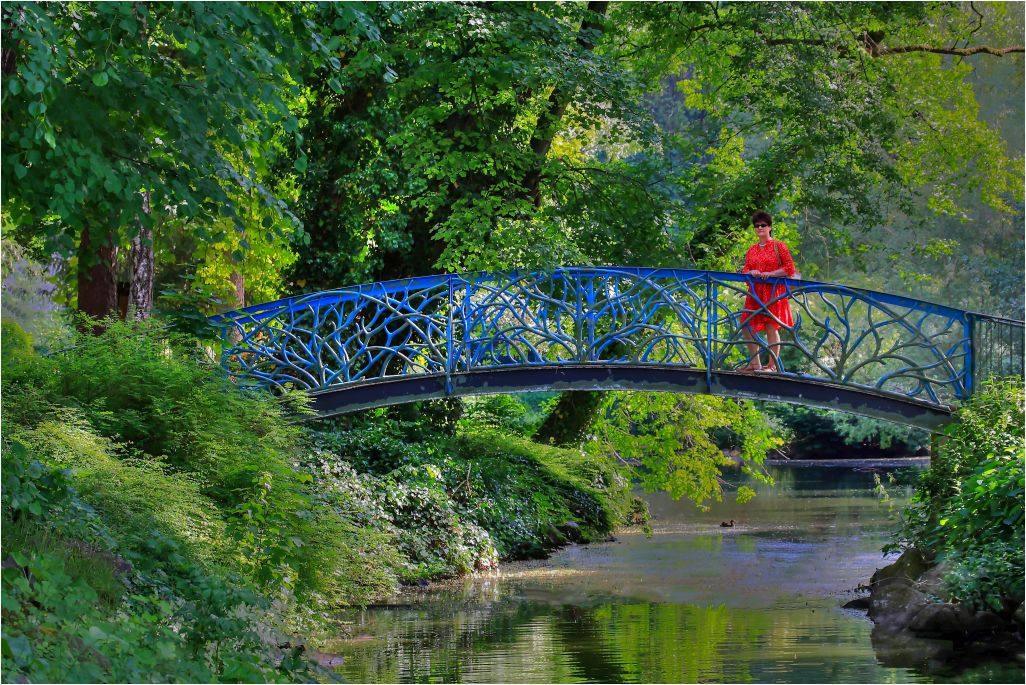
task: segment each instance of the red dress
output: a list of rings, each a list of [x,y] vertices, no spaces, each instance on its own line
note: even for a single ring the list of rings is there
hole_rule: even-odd
[[[754,297],[751,290],[745,301],[744,310],[740,322],[742,326],[750,324],[752,330],[758,332],[767,328],[778,329],[781,325],[788,328],[794,326],[788,299],[783,297],[786,293],[786,286],[782,284],[773,284],[772,280],[766,281],[756,280],[753,285]],[[744,266],[742,273],[748,273],[753,270],[769,272],[784,268],[788,277],[793,277],[796,273],[791,255],[785,244],[771,239],[765,246],[753,245],[746,254]],[[771,316],[760,312],[764,303]],[[779,261],[773,246],[775,242],[778,247]],[[781,298],[771,303],[777,297]]]

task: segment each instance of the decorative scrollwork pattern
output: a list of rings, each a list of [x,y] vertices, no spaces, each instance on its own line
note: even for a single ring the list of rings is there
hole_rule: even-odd
[[[497,367],[580,364],[664,365],[716,372],[738,370],[751,360],[740,319],[745,295],[754,294],[758,313],[769,315],[772,302],[755,298],[750,276],[707,271],[608,267],[604,268],[563,268],[544,273],[444,275],[365,285],[282,300],[213,317],[224,333],[223,365],[230,373],[269,385],[321,390],[419,374],[456,374]],[[948,406],[970,395],[974,381],[974,330],[1001,331],[1004,346],[991,344],[986,368],[1022,375],[1022,323],[985,317],[921,301],[832,284],[776,279],[793,311],[794,325],[782,330],[780,347],[771,349],[764,340],[754,337],[763,361],[773,358],[782,374]]]

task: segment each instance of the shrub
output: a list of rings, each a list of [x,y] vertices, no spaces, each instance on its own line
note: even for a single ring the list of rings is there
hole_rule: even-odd
[[[15,364],[33,354],[32,337],[24,329],[11,319],[1,319],[0,324],[0,358],[3,366]]]
[[[1024,412],[1024,394],[1021,380],[1015,379],[987,383],[958,411],[928,469],[920,478],[916,492],[904,514],[905,522],[893,547],[915,546],[953,564],[947,584],[953,596],[976,606],[987,606],[1000,610],[1023,601],[1024,467],[1026,460],[1023,438]]]
[[[257,630],[254,611],[262,605],[259,597],[189,563],[182,546],[156,531],[121,542],[74,488],[70,474],[34,459],[25,446],[8,438],[3,451],[2,523],[5,570],[3,574],[2,677],[6,682],[289,681],[312,678],[302,663],[294,661],[276,668]]]
[[[578,525],[581,537],[586,540],[607,536],[616,525],[626,522],[632,505],[631,486],[608,458],[539,444],[464,420],[461,434],[454,440],[421,427],[407,431],[408,424],[377,417],[342,428],[339,424],[323,423],[311,431],[311,439],[321,451],[322,470],[342,468],[341,463],[361,472],[359,489],[348,497],[367,525],[376,520],[389,522],[381,530],[391,531],[408,561],[406,576],[449,575],[491,566],[490,544],[501,558],[539,556],[568,540],[557,528],[571,521]],[[447,538],[454,538],[452,549],[447,549]],[[421,437],[417,442],[405,436],[409,434]]]
[[[218,558],[222,563],[227,562],[226,524],[213,503],[201,493],[199,484],[188,474],[173,474],[160,460],[130,457],[115,443],[94,434],[75,410],[65,408],[58,411],[53,419],[46,419],[34,428],[18,432],[13,436],[41,461],[68,470],[70,481],[82,498],[101,514],[104,521],[120,540],[142,540],[156,529],[166,536],[178,540],[198,559]]]
[[[489,395],[481,397],[473,397],[465,400],[465,409],[463,417],[463,431],[475,428],[491,428],[500,430],[505,433],[514,435],[529,436],[534,433],[540,423],[541,413],[533,414],[528,406],[518,398],[510,395]]]
[[[630,483],[606,456],[590,454],[581,450],[540,445],[525,438],[510,437],[492,429],[466,433],[459,447],[466,467],[451,470],[450,488],[462,498],[476,520],[495,535],[504,555],[515,556],[552,548],[565,540],[552,539],[553,529],[569,522],[577,523],[584,541],[605,537],[618,525],[626,523],[632,500]]]
[[[398,544],[412,564],[412,578],[467,574],[482,570],[489,570],[497,566],[498,556],[489,533],[465,516],[445,490],[441,472],[431,465],[422,467],[407,466],[392,472],[380,481],[378,488],[381,503],[397,533]]]
[[[76,469],[76,483],[87,500],[93,501],[119,536],[129,536],[133,528],[154,532],[183,543],[182,551],[204,550],[207,558],[245,575],[271,596],[338,603],[366,597],[345,594],[361,585],[346,582],[347,574],[359,575],[351,550],[367,547],[359,539],[365,531],[355,527],[345,512],[319,507],[311,475],[299,467],[309,451],[304,431],[290,421],[293,410],[303,410],[292,398],[239,388],[206,360],[195,340],[160,329],[156,324],[112,322],[99,337],[77,336],[74,348],[48,358],[30,357],[3,369],[4,434],[22,435],[44,462]]]

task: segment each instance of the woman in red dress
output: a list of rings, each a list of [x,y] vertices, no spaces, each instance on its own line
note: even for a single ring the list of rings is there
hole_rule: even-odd
[[[785,296],[787,286],[763,281],[753,283],[746,300],[740,322],[749,352],[749,364],[740,370],[744,372],[762,371],[778,372],[779,327],[792,328],[793,322],[789,302]],[[772,238],[772,216],[765,212],[756,212],[751,218],[758,242],[748,250],[742,272],[756,279],[794,277],[796,272],[790,252],[785,244]],[[765,331],[769,347],[770,357],[766,366],[761,365],[760,346],[755,340],[755,333]]]

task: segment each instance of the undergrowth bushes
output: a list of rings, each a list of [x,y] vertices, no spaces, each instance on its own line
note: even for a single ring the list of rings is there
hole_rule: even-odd
[[[1024,390],[1020,379],[987,383],[958,411],[928,469],[921,477],[910,506],[906,509],[904,525],[894,546],[900,548],[914,546],[946,563],[948,570],[945,580],[950,596],[976,607],[1009,612],[1023,602],[1024,552],[1024,468],[1026,462],[1023,436],[1024,422]]]
[[[190,559],[190,552],[179,542],[155,529],[122,539],[74,488],[75,472],[43,464],[18,440],[5,440],[3,459],[3,580],[2,676],[5,681],[45,682],[276,681],[311,680],[312,674],[294,654],[276,666],[252,616],[267,607],[267,601],[227,574],[213,573]]]
[[[358,422],[297,424],[292,420],[305,411],[301,400],[238,388],[209,362],[196,340],[151,325],[111,322],[102,336],[74,336],[72,348],[45,358],[34,354],[29,336],[8,320],[3,324],[3,679],[37,681],[290,681],[323,678],[296,647],[284,652],[276,639],[308,616],[343,603],[360,603],[395,591],[399,583],[492,569],[500,557],[537,556],[567,541],[606,536],[631,507],[630,484],[607,462],[572,451],[543,447],[499,431],[527,432],[529,424],[506,403],[490,403],[461,422],[458,431],[434,429],[430,420],[399,423],[377,412]]]
[[[456,437],[438,434],[414,443],[402,437],[411,432],[404,422],[387,420],[380,415],[359,422],[318,426],[310,437],[330,464],[345,461],[362,474],[365,496],[378,503],[375,516],[387,519],[399,532],[398,538],[406,556],[419,566],[410,571],[417,577],[426,572],[454,575],[471,566],[480,570],[492,567],[494,555],[504,559],[540,556],[571,540],[589,541],[607,536],[616,526],[626,522],[630,509],[636,507],[629,480],[620,474],[610,460],[571,450],[544,446],[498,430],[493,422],[464,421]],[[447,530],[453,545],[449,562],[437,553],[448,546],[441,540],[425,547],[419,543],[432,538],[431,530]],[[482,539],[479,529],[487,533],[489,541]]]
[[[145,326],[113,323],[101,337],[77,337],[73,349],[45,358],[14,344],[17,354],[5,356],[3,372],[3,620],[4,678],[35,681],[244,680],[253,681],[310,679],[309,665],[296,655],[278,653],[278,666],[264,637],[284,614],[270,609],[303,600],[326,602],[347,600],[332,579],[342,571],[340,546],[357,533],[337,517],[325,522],[314,508],[307,486],[312,478],[291,466],[302,446],[299,429],[288,423],[279,402],[266,395],[241,393],[213,369],[196,361],[196,342]],[[4,325],[4,349],[13,325]]]

